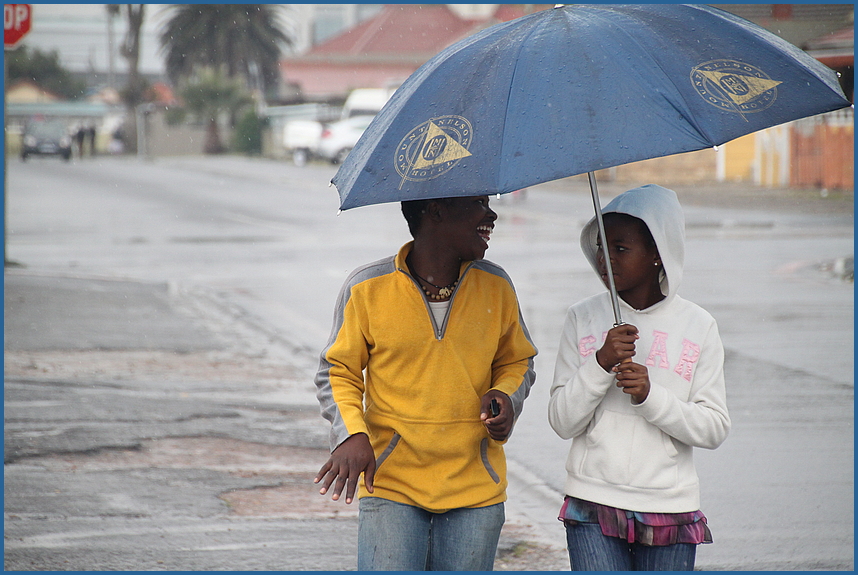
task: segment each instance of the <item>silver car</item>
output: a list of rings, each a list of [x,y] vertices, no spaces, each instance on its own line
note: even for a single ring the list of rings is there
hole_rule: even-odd
[[[319,157],[326,159],[332,163],[339,164],[344,160],[375,116],[369,115],[359,115],[330,124],[322,132],[316,154]]]

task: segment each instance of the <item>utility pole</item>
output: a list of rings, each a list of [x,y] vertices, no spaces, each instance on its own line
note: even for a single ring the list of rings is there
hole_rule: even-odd
[[[114,26],[115,18],[119,15],[120,11],[119,6],[114,4],[108,4],[106,7],[107,18],[108,66],[108,87],[115,90],[115,43]]]

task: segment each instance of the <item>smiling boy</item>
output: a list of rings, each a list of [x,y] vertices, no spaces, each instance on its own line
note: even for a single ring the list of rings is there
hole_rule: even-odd
[[[402,210],[414,240],[401,248],[398,254],[359,268],[347,279],[337,302],[332,336],[322,355],[316,383],[323,416],[332,422],[331,438],[332,454],[315,479],[322,484],[320,492],[350,503],[359,484],[358,570],[491,570],[504,517],[506,462],[503,449],[535,378],[532,361],[537,352],[524,324],[512,282],[502,268],[483,259],[497,216],[484,196],[402,202]],[[501,409],[495,417],[489,413],[493,398]]]

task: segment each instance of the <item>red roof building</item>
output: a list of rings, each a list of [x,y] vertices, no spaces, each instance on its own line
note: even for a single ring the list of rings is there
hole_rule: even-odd
[[[354,88],[395,88],[425,62],[448,46],[490,25],[522,16],[527,12],[548,8],[553,5],[517,5],[501,4],[489,18],[463,18],[444,4],[400,4],[385,6],[376,16],[314,47],[304,55],[288,58],[281,61],[281,71],[285,84],[295,86],[301,100],[318,101],[342,99]]]
[[[375,16],[312,48],[305,54],[283,59],[280,66],[285,85],[295,94],[292,101],[327,102],[343,101],[351,90],[358,88],[378,88],[393,89],[430,58],[451,44],[496,23],[513,20],[528,13],[551,8],[555,4],[503,4],[479,6],[494,6],[490,13],[453,9],[443,4],[394,4],[385,6]],[[826,4],[766,5],[715,5],[760,24],[807,50],[818,59],[843,74],[843,81],[851,86],[853,53],[853,27],[849,26],[828,36],[820,34],[842,28],[845,22],[851,22],[853,5]]]
[[[850,26],[822,37],[807,41],[803,47],[809,54],[821,62],[834,69],[854,65],[854,27]]]
[[[854,75],[854,26],[850,26],[807,42],[801,47],[810,55],[839,73],[841,85],[848,98],[853,101]]]

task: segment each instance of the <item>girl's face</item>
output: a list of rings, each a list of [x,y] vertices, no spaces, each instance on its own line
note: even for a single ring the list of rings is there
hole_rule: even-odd
[[[658,251],[651,239],[643,221],[623,214],[608,213],[604,215],[605,231],[615,285],[619,296],[635,309],[645,309],[664,298],[659,286],[659,276],[662,266]],[[601,237],[597,241],[597,262],[601,280],[608,286],[608,280]]]

